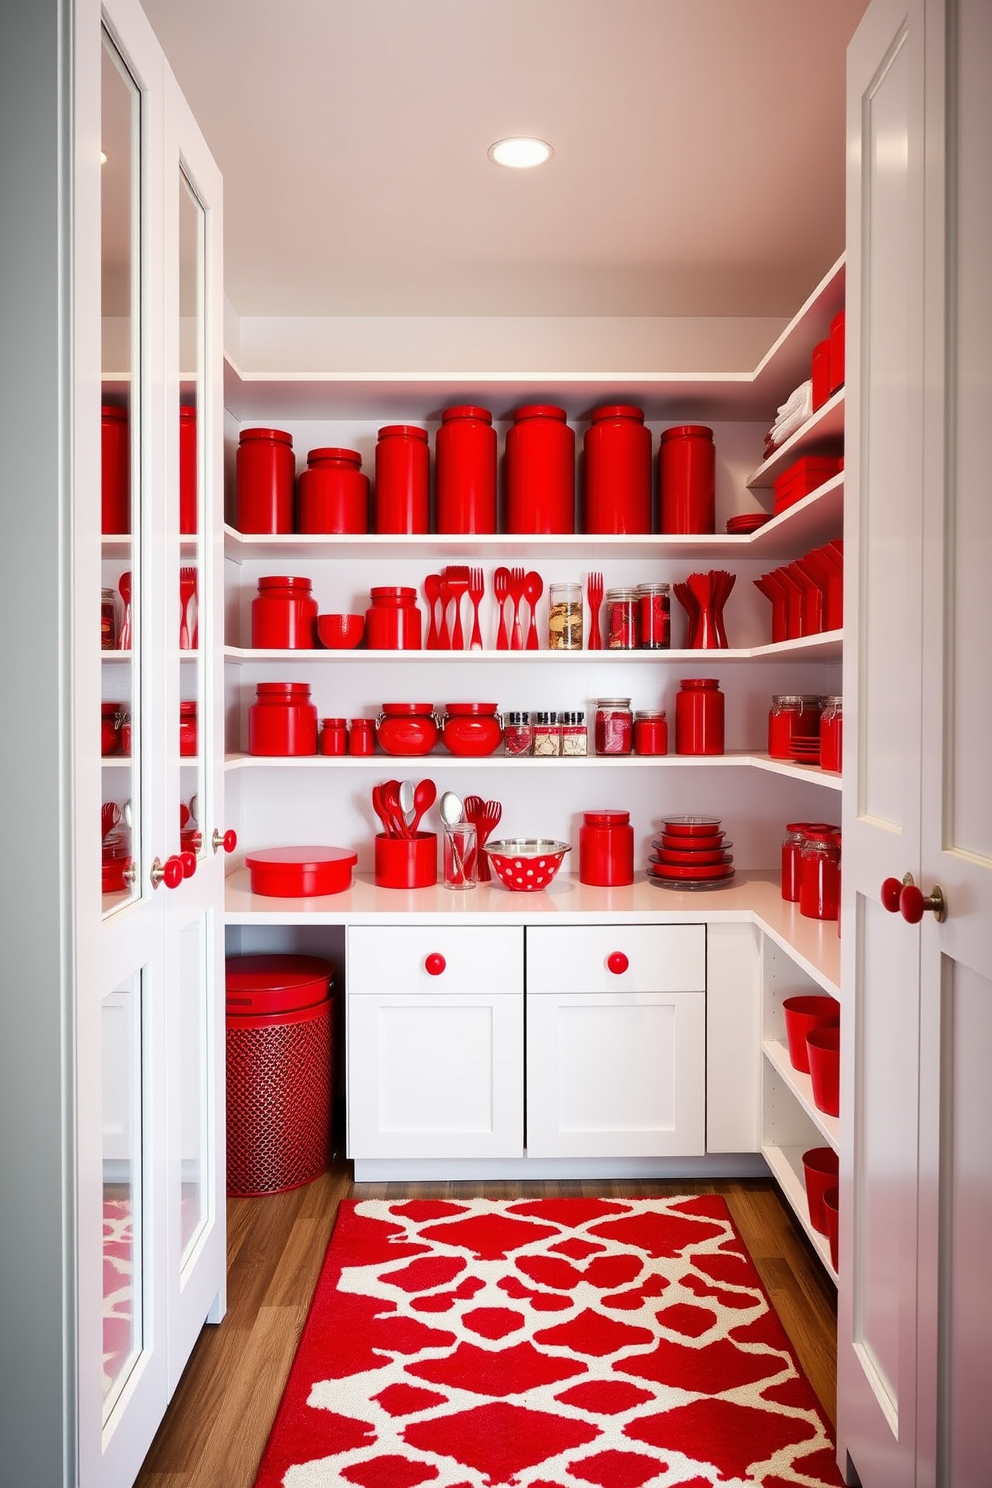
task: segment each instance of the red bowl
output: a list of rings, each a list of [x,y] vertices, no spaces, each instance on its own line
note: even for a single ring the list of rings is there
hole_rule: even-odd
[[[547,839],[503,839],[485,846],[484,850],[500,882],[509,890],[526,892],[544,889],[553,880],[570,848],[569,844],[562,841]]]
[[[246,855],[245,861],[250,873],[252,893],[275,897],[305,897],[338,893],[350,888],[352,869],[357,861],[357,853],[349,849],[319,846],[266,848]]]
[[[650,858],[651,862],[670,865],[695,866],[710,864],[718,865],[733,862],[732,855],[721,849],[703,850],[692,852],[665,849],[652,854]]]
[[[671,850],[691,852],[725,849],[733,846],[732,842],[725,838],[722,832],[711,836],[694,838],[664,834],[658,838],[652,839],[652,847],[659,850]]]
[[[732,863],[720,865],[704,865],[690,866],[666,863],[649,867],[649,871],[656,877],[668,879],[683,879],[687,880],[698,879],[711,880],[731,876],[734,871]]]
[[[713,836],[720,831],[720,819],[691,816],[687,815],[664,819],[662,823],[662,830],[666,835],[698,837]]]
[[[365,617],[360,614],[347,614],[330,613],[317,615],[317,636],[326,649],[354,649],[359,645],[363,637],[365,628]]]

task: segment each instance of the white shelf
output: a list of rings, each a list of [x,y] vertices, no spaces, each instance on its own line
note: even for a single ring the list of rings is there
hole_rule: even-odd
[[[823,405],[747,478],[746,485],[751,490],[768,488],[774,485],[775,479],[804,454],[821,453],[841,453],[844,433],[844,388],[841,388]]]
[[[655,649],[558,651],[544,648],[535,651],[467,650],[390,650],[301,648],[291,649],[270,649],[224,646],[225,660],[238,663],[273,662],[285,664],[341,662],[352,665],[367,665],[376,661],[426,662],[443,665],[453,662],[493,663],[531,666],[550,662],[574,666],[605,663],[609,665],[674,662],[681,665],[709,663],[716,665],[746,661],[805,660],[831,661],[842,659],[843,632],[838,630],[749,648],[703,649]]]
[[[125,662],[130,662],[132,658],[132,651],[130,648],[122,649],[115,649],[101,650],[101,661],[106,663]]]
[[[751,764],[756,768],[795,779],[806,780],[839,792],[842,788],[842,779],[839,773],[824,771],[818,766],[808,765],[778,760],[766,755],[751,756]]]
[[[393,755],[383,752],[362,756],[343,755],[331,756],[320,755],[270,756],[231,752],[225,756],[225,770],[230,771],[264,768],[293,769],[368,769],[381,772],[401,763],[436,768],[446,765],[476,769],[543,770],[622,769],[720,769],[729,767],[766,769],[779,763],[764,756],[743,752],[730,752],[719,755],[604,756],[591,753],[584,756],[506,756],[500,751],[487,756],[455,755],[441,745],[425,755]],[[785,765],[775,772],[833,789],[840,790],[840,777],[823,772],[814,767]]]
[[[791,1061],[787,1045],[780,1041],[766,1039],[763,1043],[763,1054],[801,1106],[824,1140],[835,1152],[839,1152],[840,1134],[840,1118],[830,1116],[819,1109],[813,1099],[811,1076],[795,1069]]]
[[[839,1277],[831,1264],[829,1243],[826,1236],[813,1229],[809,1221],[802,1164],[802,1149],[763,1145],[762,1154],[803,1229],[833,1281],[837,1283]]]
[[[749,555],[769,559],[792,558],[843,535],[844,475],[842,471],[776,516],[745,540],[750,544]]]
[[[755,660],[769,659],[819,660],[826,661],[841,660],[843,651],[843,630],[834,630],[780,642],[774,642],[752,648],[748,655]]]

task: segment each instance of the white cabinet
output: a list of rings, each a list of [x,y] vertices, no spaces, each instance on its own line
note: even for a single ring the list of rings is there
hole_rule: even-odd
[[[705,926],[623,926],[527,928],[527,1149],[529,1157],[652,1157],[702,1154],[705,1144]]]

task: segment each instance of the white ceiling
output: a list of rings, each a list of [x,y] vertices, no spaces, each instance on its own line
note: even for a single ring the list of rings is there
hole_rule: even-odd
[[[226,293],[240,316],[790,316],[844,247],[844,53],[867,0],[490,0],[153,0],[141,0],[225,179]],[[491,165],[485,152],[494,140],[522,132],[551,141],[555,158],[538,171],[511,171]]]

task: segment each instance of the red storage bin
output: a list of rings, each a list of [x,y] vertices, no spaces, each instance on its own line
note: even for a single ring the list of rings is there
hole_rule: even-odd
[[[326,1169],[330,1158],[333,1090],[332,1057],[333,964],[314,957],[273,954],[258,954],[228,958],[226,965],[227,1161],[227,1193],[232,1196],[257,1196],[285,1191],[312,1181]]]
[[[843,467],[843,458],[838,456],[803,456],[788,467],[774,482],[774,512],[778,514],[800,500],[839,473]]]
[[[810,1073],[807,1044],[807,1034],[820,1027],[839,1025],[840,1007],[838,1001],[826,994],[806,994],[787,998],[783,1003],[788,1049],[793,1067],[803,1073]]]
[[[839,1116],[839,1066],[840,1030],[839,1025],[815,1027],[807,1035],[807,1054],[814,1102],[818,1109],[831,1116]]]
[[[822,1234],[828,1232],[823,1200],[826,1189],[837,1186],[839,1167],[838,1155],[831,1147],[816,1147],[803,1153],[804,1177],[809,1217],[812,1228]]]

